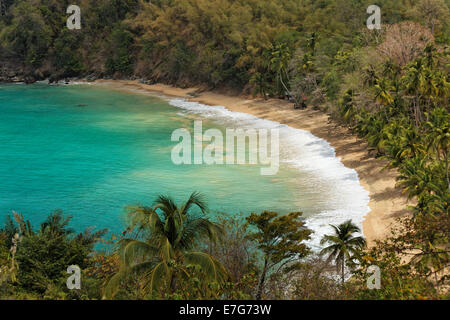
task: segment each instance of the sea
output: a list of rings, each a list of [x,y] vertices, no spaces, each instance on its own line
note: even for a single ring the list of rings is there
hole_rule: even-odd
[[[244,222],[246,216],[266,210],[286,214],[290,212],[303,212],[307,226],[314,231],[310,245],[320,249],[320,238],[331,231],[330,224],[339,224],[350,219],[360,227],[368,211],[369,194],[361,185],[356,171],[344,166],[328,142],[305,131],[243,113],[232,112],[223,106],[208,106],[182,99],[123,91],[88,84],[56,85],[39,83],[31,85],[17,84],[0,84],[0,223],[14,211],[21,213],[36,229],[52,211],[59,210],[72,218],[70,226],[80,232],[87,228],[96,229],[107,228],[111,234],[119,234],[127,228],[125,211],[130,204],[151,206],[158,195],[169,195],[181,204],[194,191],[202,193],[209,207],[208,215],[211,219],[232,218]],[[226,136],[226,129],[279,130],[279,171],[273,175],[261,175],[262,164],[175,164],[172,158],[172,150],[178,143],[172,139],[173,132],[181,128],[193,133],[195,121],[201,121],[203,130],[218,129]],[[256,151],[248,148],[246,155]]]

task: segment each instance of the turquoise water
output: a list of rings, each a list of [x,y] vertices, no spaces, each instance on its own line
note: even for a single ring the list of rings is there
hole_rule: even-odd
[[[186,199],[192,191],[198,191],[204,194],[214,216],[226,212],[231,215],[245,216],[252,212],[274,210],[279,212],[304,211],[311,219],[311,226],[318,229],[346,214],[362,217],[368,201],[367,196],[361,192],[358,180],[353,171],[347,171],[333,155],[334,151],[321,140],[299,131],[287,134],[283,138],[281,169],[276,176],[261,176],[259,165],[174,165],[171,160],[171,151],[176,142],[171,142],[171,133],[178,128],[192,129],[194,120],[203,120],[203,129],[216,128],[223,130],[232,125],[257,126],[256,120],[237,114],[230,115],[222,108],[197,110],[199,105],[190,105],[181,100],[167,101],[157,97],[119,92],[104,88],[84,85],[72,86],[35,85],[0,85],[0,221],[13,210],[21,213],[36,226],[53,210],[60,209],[73,217],[71,226],[78,230],[88,227],[107,228],[116,233],[124,230],[123,212],[126,205],[141,203],[149,206],[158,194],[169,194],[179,201]],[[291,145],[294,138],[296,142],[303,141],[304,147]],[[320,161],[325,164],[324,168],[314,168]],[[316,157],[305,164],[301,160]],[[327,169],[336,170],[331,174],[327,174]]]

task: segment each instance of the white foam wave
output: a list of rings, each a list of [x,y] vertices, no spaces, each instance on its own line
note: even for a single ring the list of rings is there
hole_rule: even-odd
[[[274,121],[267,120],[245,113],[233,112],[222,106],[209,106],[181,99],[172,99],[168,103],[183,110],[184,113],[194,113],[218,122],[228,127],[268,129],[277,128],[280,132],[280,162],[285,165],[297,169],[302,172],[308,172],[313,186],[327,185],[327,189],[323,196],[326,206],[330,209],[308,216],[306,225],[314,231],[313,237],[309,244],[316,249],[320,248],[320,238],[332,231],[330,224],[336,225],[350,219],[362,229],[362,224],[364,217],[370,210],[369,205],[369,193],[360,185],[358,175],[355,170],[345,167],[341,161],[336,155],[334,148],[326,141],[315,136],[307,131],[290,127]]]

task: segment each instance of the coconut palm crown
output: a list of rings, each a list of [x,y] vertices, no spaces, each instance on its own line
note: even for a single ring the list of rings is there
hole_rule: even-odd
[[[349,220],[337,226],[331,225],[334,230],[334,234],[324,236],[321,241],[321,245],[330,244],[329,246],[322,249],[320,253],[323,255],[328,254],[328,258],[329,260],[333,259],[336,263],[336,267],[341,270],[342,283],[345,279],[345,267],[346,261],[352,260],[366,246],[366,242],[364,238],[360,236],[355,236],[355,233],[360,233],[361,231],[359,227],[353,224],[351,220]]]
[[[104,298],[112,298],[117,291],[121,282],[131,275],[138,275],[144,279],[142,285],[143,289],[156,297],[161,297],[162,292],[175,293],[177,286],[177,281],[190,278],[188,266],[195,265],[201,269],[202,275],[202,281],[209,283],[223,283],[228,277],[225,268],[215,259],[206,253],[195,250],[196,245],[203,240],[217,242],[223,234],[222,228],[202,216],[207,212],[207,206],[201,194],[194,192],[185,203],[178,207],[171,197],[160,195],[156,200],[153,207],[135,206],[127,208],[127,216],[129,220],[130,227],[138,231],[139,237],[124,239],[119,242],[118,252],[120,259],[120,271],[112,277],[106,286],[104,292]],[[194,207],[200,209],[201,215],[192,213]]]

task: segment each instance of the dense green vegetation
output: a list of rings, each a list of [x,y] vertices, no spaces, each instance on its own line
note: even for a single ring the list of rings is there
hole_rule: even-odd
[[[8,218],[0,234],[0,259],[1,264],[0,299],[253,299],[428,299],[445,298],[445,290],[439,289],[443,282],[436,275],[435,264],[441,257],[434,256],[423,264],[422,252],[409,263],[402,263],[398,252],[405,249],[411,250],[427,236],[432,228],[424,229],[410,225],[410,219],[404,225],[405,230],[396,231],[392,239],[367,250],[364,239],[356,234],[360,230],[349,221],[334,227],[335,234],[325,235],[322,241],[331,244],[318,255],[305,244],[311,233],[298,212],[280,216],[274,212],[252,213],[245,222],[223,217],[214,222],[207,215],[207,207],[200,194],[194,192],[185,203],[178,205],[168,196],[159,196],[151,206],[131,206],[124,213],[128,220],[128,228],[120,235],[104,241],[105,230],[93,233],[89,230],[77,235],[68,227],[70,219],[63,216],[61,212],[52,213],[37,231],[19,214],[14,213],[14,220]],[[382,269],[382,290],[369,290],[366,285],[367,268],[373,264]],[[69,276],[66,271],[68,265],[78,265],[81,269],[81,289],[69,290],[65,284]],[[94,249],[93,244],[100,241],[110,249]],[[354,274],[350,281],[344,282],[344,267],[349,271],[346,276]],[[448,228],[448,220],[440,224]]]
[[[1,231],[0,255],[2,265],[0,283],[0,298],[13,299],[23,298],[38,299],[42,298],[59,299],[113,299],[222,299],[226,298],[243,299],[254,297],[261,298],[264,291],[264,279],[288,267],[293,270],[301,259],[310,253],[303,241],[308,239],[310,232],[299,219],[300,212],[278,217],[277,213],[265,212],[260,215],[253,214],[247,218],[248,224],[238,223],[228,219],[214,222],[206,217],[207,207],[200,194],[194,192],[186,202],[178,206],[170,197],[160,196],[154,201],[153,206],[131,206],[125,211],[129,226],[120,236],[115,236],[107,242],[114,250],[110,252],[96,251],[92,245],[105,235],[105,231],[92,233],[88,230],[76,236],[67,225],[70,219],[63,216],[61,212],[52,213],[36,232],[21,215],[14,214],[15,223],[9,217]],[[65,271],[69,265],[77,265],[83,270],[82,279],[83,284],[81,290],[69,291],[65,285],[68,275]],[[255,258],[259,254],[263,255],[264,262],[261,267]],[[251,232],[248,226],[255,226]],[[6,244],[7,239],[15,240]],[[278,265],[278,271],[272,269]]]
[[[77,234],[68,227],[71,218],[63,216],[61,212],[57,211],[49,215],[47,219],[40,226],[39,230],[34,230],[29,222],[20,215],[14,212],[14,222],[9,216],[4,227],[0,231],[3,241],[0,250],[2,258],[2,267],[0,281],[0,294],[3,298],[12,295],[16,298],[21,298],[25,299],[39,297],[50,299],[77,298],[78,292],[74,295],[63,291],[67,277],[66,269],[71,265],[77,265],[81,268],[88,268],[88,260],[96,241],[105,234],[106,230],[92,233],[88,228],[84,233]],[[86,288],[89,290],[89,280]],[[9,245],[11,249],[8,255]]]
[[[15,59],[20,70],[37,78],[88,75],[124,77],[133,76],[180,85],[205,84],[212,88],[231,87],[273,95],[284,94],[285,86],[289,86],[287,71],[289,61],[300,47],[304,54],[304,70],[327,70],[344,58],[342,51],[361,46],[361,38],[367,18],[366,9],[373,2],[362,0],[272,0],[268,1],[248,0],[237,1],[227,0],[214,1],[202,0],[124,0],[76,1],[82,10],[82,29],[69,31],[66,26],[66,8],[73,2],[56,0],[15,0],[0,21],[0,36],[4,54],[11,59]],[[376,3],[382,8],[383,24],[391,24],[410,19],[433,27],[436,38],[442,43],[448,40],[448,20],[446,16],[447,9],[443,0],[381,0]],[[332,79],[337,74],[330,74],[323,79],[318,79],[321,85],[337,86]],[[420,4],[431,2],[439,6],[429,14],[420,8]],[[320,58],[320,65],[311,66],[308,57]]]
[[[36,297],[60,297],[65,289],[57,288],[63,265],[48,270],[50,262],[42,261],[34,271],[40,282],[33,284],[26,279],[32,254],[53,245],[51,233],[56,232],[63,240],[56,245],[69,248],[70,258],[84,266],[96,294],[85,292],[77,297],[99,298],[103,295],[101,288],[116,288],[118,298],[288,298],[299,299],[320,298],[429,299],[442,297],[448,289],[448,251],[450,228],[449,210],[450,184],[449,174],[450,120],[448,105],[449,93],[449,56],[450,16],[448,0],[380,0],[376,2],[382,9],[382,30],[369,30],[365,27],[366,9],[374,1],[354,0],[244,0],[240,1],[226,0],[125,0],[77,1],[82,9],[82,30],[69,31],[65,26],[69,1],[51,0],[14,0],[0,19],[0,55],[3,69],[38,79],[84,76],[123,78],[132,77],[184,86],[201,84],[211,89],[232,89],[264,97],[283,97],[288,93],[297,101],[327,112],[333,120],[349,128],[368,141],[373,155],[389,160],[388,170],[398,170],[398,183],[411,200],[412,217],[404,219],[399,230],[394,230],[391,237],[368,249],[364,249],[362,239],[353,238],[351,225],[336,227],[336,234],[325,238],[341,272],[347,267],[355,273],[351,281],[343,284],[328,277],[329,262],[309,252],[302,242],[310,236],[296,213],[282,218],[270,212],[249,216],[247,224],[190,219],[190,214],[167,198],[159,198],[161,207],[134,208],[130,228],[142,232],[141,237],[121,239],[118,254],[87,253],[94,240],[88,234],[75,239],[65,228],[64,220],[53,219],[60,231],[50,231],[44,226],[38,232],[23,226],[17,246],[12,242],[14,222],[7,224],[0,238],[0,261],[5,271],[0,274],[2,294],[6,297],[21,297],[19,292]],[[381,290],[369,290],[365,287],[366,269],[373,264],[382,269],[383,286]],[[148,278],[139,279],[132,269],[146,267],[149,274],[160,274],[159,280],[167,282],[157,293]],[[186,233],[193,223],[205,223],[198,233]],[[218,270],[226,270],[228,275],[210,277],[212,266]],[[192,204],[204,211],[203,203],[194,197]],[[189,235],[189,241],[180,243],[177,239]],[[192,260],[193,249],[202,254]],[[105,286],[114,274],[113,283]]]
[[[182,283],[191,279],[194,274],[200,276],[204,284],[213,283],[221,284],[225,282],[228,276],[223,266],[213,257],[203,252],[194,249],[199,240],[206,239],[216,243],[222,234],[222,229],[216,224],[200,216],[196,217],[191,211],[193,206],[199,207],[204,215],[207,209],[206,204],[198,193],[193,193],[185,203],[178,207],[170,197],[160,196],[156,201],[154,207],[135,207],[129,208],[129,212],[132,216],[130,225],[143,235],[145,234],[145,241],[128,238],[122,239],[119,244],[119,252],[121,268],[117,274],[109,280],[105,293],[105,297],[112,298],[120,285],[121,280],[131,275],[143,276],[143,289],[148,291],[149,297],[162,298],[167,298],[182,290]],[[208,286],[203,286],[198,290],[205,298],[212,297]],[[198,265],[200,270],[190,270],[190,265]],[[161,210],[161,217],[156,211]]]

